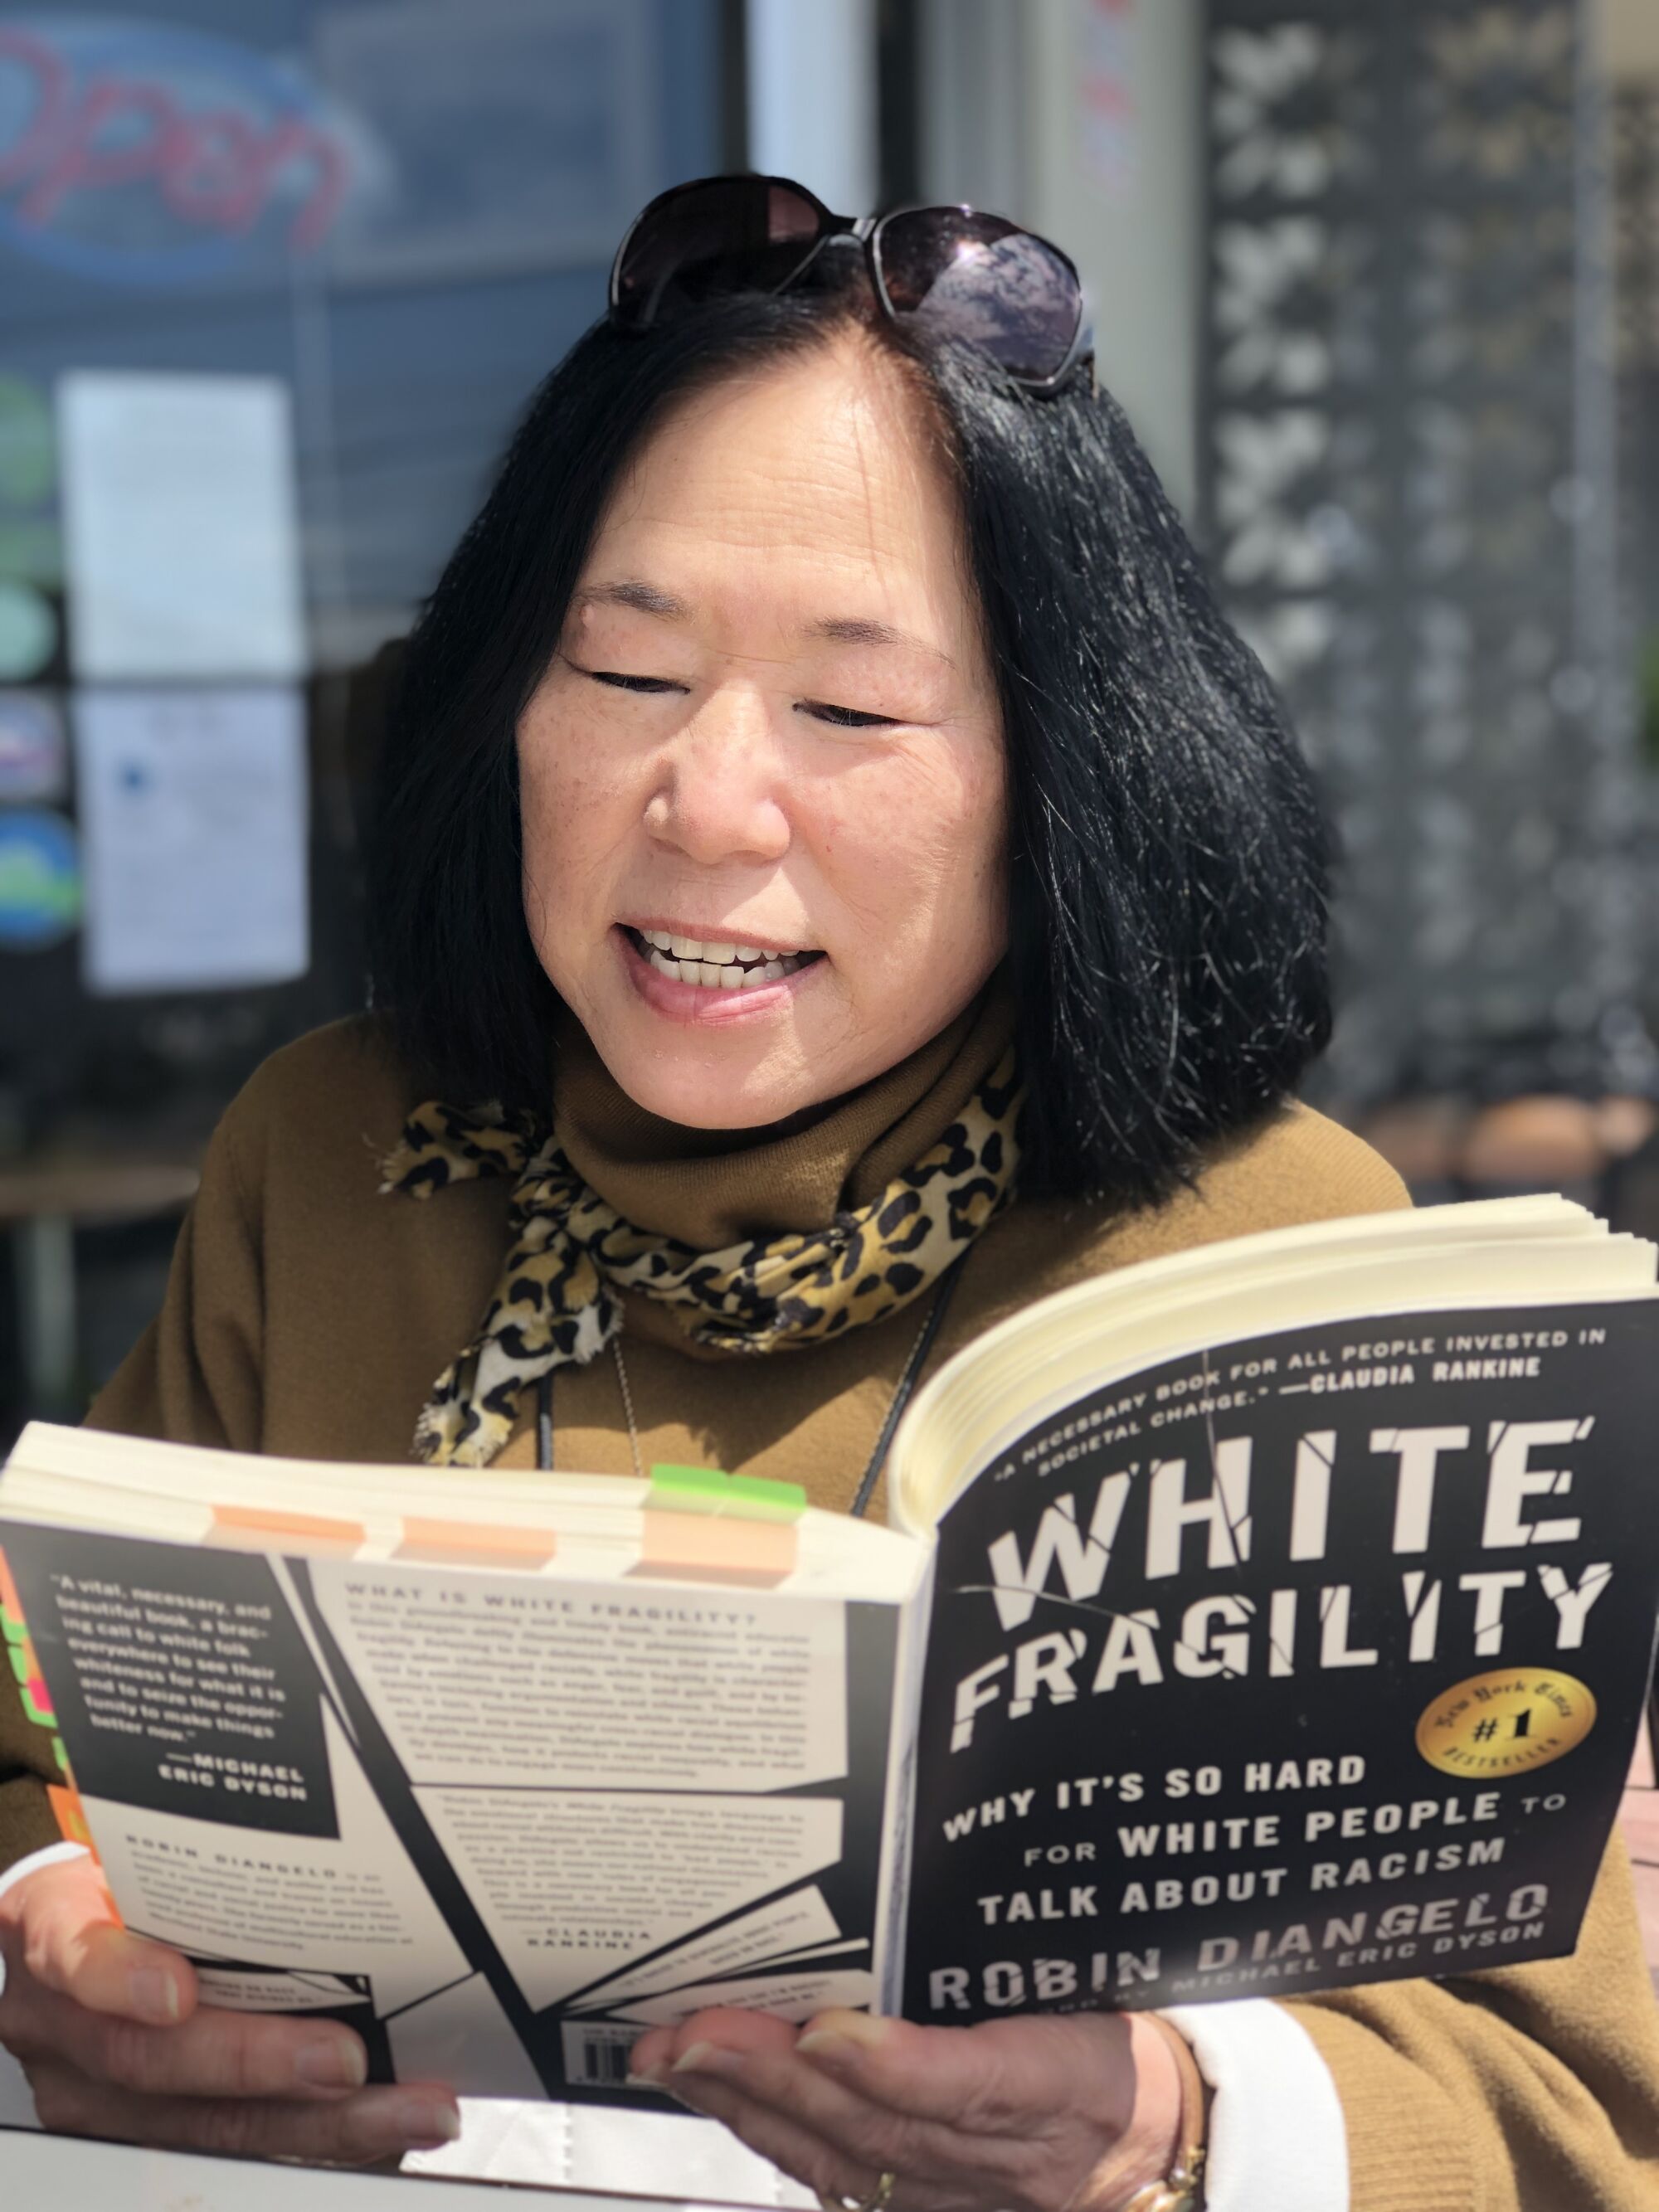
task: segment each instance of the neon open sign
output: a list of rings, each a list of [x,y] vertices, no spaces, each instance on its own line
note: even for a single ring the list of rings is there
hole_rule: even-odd
[[[31,256],[96,280],[147,284],[208,280],[245,264],[313,252],[329,234],[353,181],[347,133],[301,71],[245,46],[138,19],[0,16],[0,237]]]

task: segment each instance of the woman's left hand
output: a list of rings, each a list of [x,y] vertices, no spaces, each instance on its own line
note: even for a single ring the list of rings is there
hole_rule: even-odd
[[[702,2011],[674,2029],[649,2030],[634,2048],[632,2070],[732,2129],[745,2144],[816,2191],[849,2201],[876,2200],[884,2174],[895,2177],[884,2201],[896,2212],[1118,2212],[1139,2190],[1169,2172],[1180,2151],[1181,2087],[1174,2057],[1158,2031],[1144,2020],[1116,2014],[1026,2017],[963,2028],[932,2028],[850,2011],[825,2011],[800,2030],[750,2011]]]

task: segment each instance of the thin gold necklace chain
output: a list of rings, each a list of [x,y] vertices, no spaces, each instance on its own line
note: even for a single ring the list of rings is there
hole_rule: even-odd
[[[863,1515],[886,1459],[892,1436],[943,1319],[966,1256],[964,1253],[944,1272],[906,1361],[874,1449],[850,1509],[854,1517]],[[550,1368],[538,1378],[537,1463],[541,1471],[551,1471],[553,1460],[552,1389],[553,1371]],[[635,1476],[646,1480],[639,1429],[619,1334],[611,1340],[629,1438],[630,1449]]]
[[[645,1479],[640,1438],[619,1333],[611,1338],[611,1344],[629,1432],[635,1473],[641,1481]]]
[[[628,1428],[635,1474],[642,1481],[645,1478],[640,1436],[619,1334],[611,1340]],[[933,1301],[902,1370],[900,1390],[906,1396],[927,1343],[938,1325]],[[878,1447],[879,1457],[873,1464],[876,1472],[885,1455],[884,1444],[891,1431],[892,1418],[890,1412]],[[861,1488],[860,1510],[867,1500],[868,1489],[874,1486],[869,1481]],[[902,1396],[896,1399],[896,1406],[902,1406]]]

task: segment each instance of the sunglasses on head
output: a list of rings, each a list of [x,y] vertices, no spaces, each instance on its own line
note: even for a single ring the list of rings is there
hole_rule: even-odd
[[[929,206],[857,219],[834,214],[805,187],[787,179],[731,174],[682,184],[657,197],[635,217],[617,252],[611,277],[610,313],[617,327],[640,331],[693,304],[744,292],[780,293],[801,279],[830,242],[844,240],[862,249],[872,290],[883,312],[897,323],[909,320],[985,350],[1020,385],[1035,392],[1055,392],[1082,362],[1092,362],[1079,275],[1070,258],[1052,244],[1006,218],[957,205]]]

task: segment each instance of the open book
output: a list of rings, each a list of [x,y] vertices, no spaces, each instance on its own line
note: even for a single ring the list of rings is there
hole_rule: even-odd
[[[1509,1965],[1571,1952],[1615,1811],[1650,1675],[1659,1540],[1650,1483],[1659,1375],[1655,1249],[1544,1198],[1379,1215],[1256,1236],[1128,1268],[1035,1304],[956,1357],[918,1397],[894,1440],[891,1528],[813,1510],[793,1486],[681,1468],[634,1479],[283,1462],[34,1425],[0,1477],[0,1604],[27,1709],[66,1755],[58,1801],[66,1832],[90,1836],[128,1924],[189,1953],[216,2004],[329,2011],[362,2030],[380,2075],[438,2076],[473,2094],[628,2095],[626,2051],[642,2028],[714,2003],[761,2006],[795,2021],[836,2003],[953,2025],[1023,2009],[1148,2006]]]

